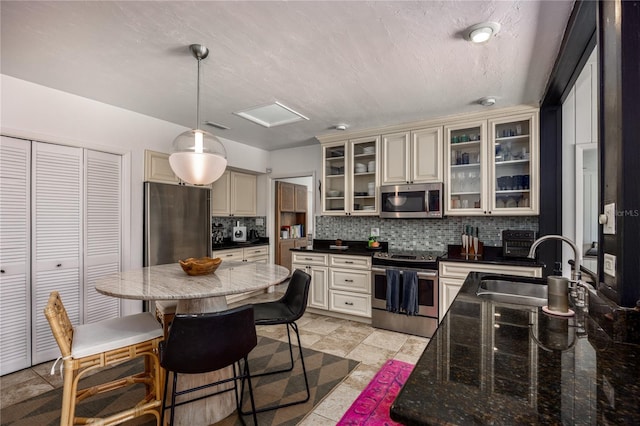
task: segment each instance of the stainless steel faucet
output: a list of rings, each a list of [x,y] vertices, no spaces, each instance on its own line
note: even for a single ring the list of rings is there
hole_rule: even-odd
[[[543,242],[549,240],[558,240],[563,241],[570,245],[574,252],[574,269],[572,273],[571,277],[573,281],[580,281],[581,277],[581,272],[580,270],[582,261],[578,248],[574,242],[566,237],[559,235],[546,235],[535,240],[530,249],[528,256],[530,258],[534,258],[537,247]]]

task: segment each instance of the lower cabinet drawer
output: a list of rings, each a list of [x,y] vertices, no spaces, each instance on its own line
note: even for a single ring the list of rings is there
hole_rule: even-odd
[[[266,246],[260,246],[248,248],[244,248],[244,255],[245,259],[258,256],[268,256],[269,246],[264,245]]]
[[[370,293],[371,281],[371,272],[367,271],[358,271],[350,270],[350,271],[331,268],[330,285],[331,289],[350,291],[354,291]]]
[[[334,290],[330,290],[330,302],[329,309],[332,311],[348,314],[367,317],[371,318],[371,296],[366,294],[356,294]]]

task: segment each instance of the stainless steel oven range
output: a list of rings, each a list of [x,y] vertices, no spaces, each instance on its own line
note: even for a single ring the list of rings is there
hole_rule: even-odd
[[[437,259],[445,253],[439,252],[392,252],[386,253],[379,252],[374,254],[372,261],[371,293],[372,297],[372,326],[378,328],[401,332],[431,338],[438,326],[438,310],[439,290],[437,266]],[[387,311],[387,271],[391,269],[399,271],[400,275],[400,295],[403,295],[404,285],[402,278],[404,271],[417,271],[418,283],[418,315],[409,315]]]

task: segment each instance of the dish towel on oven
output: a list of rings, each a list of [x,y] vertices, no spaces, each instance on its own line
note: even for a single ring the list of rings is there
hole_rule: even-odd
[[[418,315],[418,281],[417,272],[413,271],[403,271],[403,289],[401,311],[405,312],[408,315]]]
[[[399,312],[400,304],[400,272],[396,270],[387,269],[386,272],[387,289],[386,294],[386,307],[387,311],[396,313]]]

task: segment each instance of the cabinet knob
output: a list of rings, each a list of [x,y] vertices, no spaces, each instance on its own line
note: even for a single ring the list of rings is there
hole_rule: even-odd
[[[5,273],[5,271],[3,268],[1,271],[0,269],[0,273]]]
[[[345,305],[352,306],[353,306],[353,302],[345,302]]]
[[[60,262],[59,264],[56,265],[56,267],[61,267],[62,266]]]

